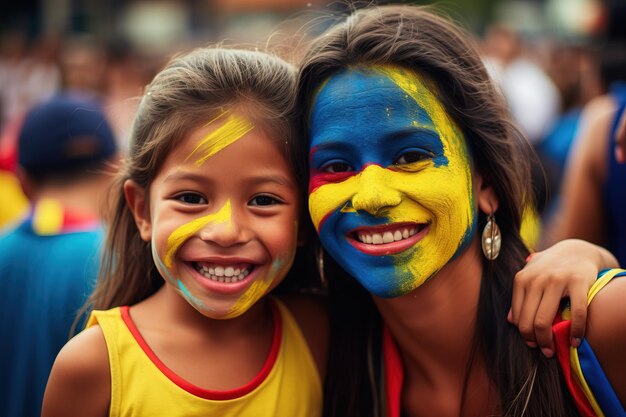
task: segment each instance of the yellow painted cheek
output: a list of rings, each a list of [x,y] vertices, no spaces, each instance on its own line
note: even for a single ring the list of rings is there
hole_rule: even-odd
[[[413,285],[420,284],[443,267],[457,251],[462,243],[465,235],[473,223],[474,214],[472,192],[471,174],[468,164],[466,170],[462,167],[451,163],[449,167],[434,168],[429,172],[424,174],[420,180],[420,184],[415,186],[412,190],[406,190],[407,195],[423,204],[434,217],[431,229],[420,243],[422,250],[413,252],[411,261],[402,260],[401,264],[406,265],[410,276],[415,278]]]
[[[298,228],[298,222],[295,223],[294,234],[292,240],[292,244],[285,255],[275,259],[270,268],[264,276],[257,279],[236,302],[224,318],[229,319],[239,316],[245,312],[260,299],[267,294],[270,288],[276,281],[281,280],[286,276],[294,261],[297,247],[296,247]]]
[[[207,160],[226,147],[232,144],[241,138],[253,129],[254,125],[244,118],[234,115],[229,115],[224,124],[207,135],[202,139],[187,158],[186,160],[196,157],[194,164],[199,167]],[[207,126],[224,116],[225,112],[205,125]]]
[[[309,212],[314,225],[318,232],[323,219],[329,214],[340,208],[345,207],[346,203],[350,201],[355,192],[358,188],[359,183],[358,176],[351,177],[340,183],[325,184],[316,189],[309,197]]]
[[[177,228],[167,239],[165,256],[164,261],[165,266],[169,268],[172,266],[174,256],[179,247],[188,239],[209,224],[216,224],[229,222],[232,216],[232,213],[230,200],[228,200],[223,207],[216,212],[196,219]]]

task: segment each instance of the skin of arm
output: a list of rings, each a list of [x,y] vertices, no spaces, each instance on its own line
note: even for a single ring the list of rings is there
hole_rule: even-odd
[[[607,250],[597,245],[579,239],[566,239],[544,250],[533,254],[523,269],[516,274],[514,282],[514,289],[509,321],[518,327],[523,337],[530,347],[539,347],[546,356],[551,357],[554,353],[554,343],[552,331],[552,322],[559,309],[561,299],[569,296],[571,305],[571,342],[573,346],[578,346],[584,334],[587,317],[587,293],[595,281],[598,273],[601,269],[618,267],[616,258]]]
[[[626,279],[619,277],[614,279],[603,288],[595,297],[589,306],[587,330],[586,338],[593,350],[621,403],[626,407],[626,359],[624,355],[626,351],[626,308],[624,302],[626,298]]]
[[[99,326],[93,326],[77,335],[68,342],[59,353],[52,368],[44,396],[42,410],[42,417],[70,417],[74,416],[93,417],[103,417],[108,415],[110,399],[110,376],[108,356],[105,339]]]
[[[615,157],[618,162],[623,164],[626,163],[626,111],[622,115],[616,135]]]
[[[607,150],[610,126],[614,116],[615,104],[610,97],[602,97],[593,101],[586,107],[582,116],[580,132],[570,156],[563,181],[561,203],[559,210],[554,216],[552,224],[548,225],[545,242],[549,245],[567,238],[578,238],[602,245],[605,240],[605,228],[601,197],[602,187],[606,178],[606,162],[605,157]]]

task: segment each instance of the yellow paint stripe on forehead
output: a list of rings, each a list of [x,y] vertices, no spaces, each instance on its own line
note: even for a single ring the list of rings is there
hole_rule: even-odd
[[[166,250],[164,263],[168,268],[172,266],[174,255],[178,249],[187,239],[195,234],[204,227],[209,224],[227,223],[231,218],[231,204],[229,199],[223,207],[216,212],[196,219],[177,228],[167,239]]]
[[[212,131],[201,140],[191,153],[186,160],[190,159],[196,154],[200,154],[200,157],[195,161],[195,165],[199,167],[211,157],[223,149],[232,144],[252,130],[254,126],[250,121],[240,116],[231,114],[227,118],[223,125]],[[223,113],[205,125],[207,126],[223,117]]]
[[[404,68],[388,66],[374,68],[379,72],[386,76],[415,101],[420,107],[424,109],[432,121],[436,130],[439,134],[445,151],[447,155],[453,154],[464,155],[467,159],[468,164],[466,168],[465,182],[469,190],[472,190],[470,166],[471,168],[471,162],[463,134],[453,120],[449,117],[442,104],[429,88],[428,83],[417,74]],[[419,125],[419,121],[414,121],[414,124]],[[457,170],[462,167],[456,167]]]
[[[433,122],[434,126],[444,141],[444,147],[447,145],[445,139],[448,141],[450,146],[454,145],[464,147],[464,143],[460,143],[461,136],[454,122],[450,119],[441,103],[428,87],[428,83],[416,74],[403,68],[393,67],[376,67],[375,69],[387,77],[415,101],[420,107],[424,109]],[[418,125],[418,120],[414,122]]]

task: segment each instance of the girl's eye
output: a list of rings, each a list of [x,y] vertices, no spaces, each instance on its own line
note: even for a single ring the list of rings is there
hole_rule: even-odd
[[[394,165],[404,165],[413,163],[418,162],[424,160],[434,158],[432,154],[427,152],[414,150],[405,152],[401,155],[394,161]]]
[[[322,171],[329,173],[340,173],[349,172],[353,171],[353,169],[348,163],[342,162],[333,162],[328,164],[327,164],[322,167]]]
[[[273,197],[266,195],[261,195],[256,197],[254,197],[251,201],[250,199],[249,205],[254,206],[269,206],[279,204],[282,202]]]
[[[207,200],[202,196],[200,194],[192,193],[183,193],[185,194],[178,195],[176,198],[180,201],[186,204],[207,204]]]

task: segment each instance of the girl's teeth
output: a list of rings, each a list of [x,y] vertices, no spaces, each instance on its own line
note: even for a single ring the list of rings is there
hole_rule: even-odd
[[[234,283],[243,280],[250,272],[249,267],[247,268],[229,266],[225,267],[221,266],[209,267],[196,264],[196,270],[205,277],[216,282],[227,283]]]

